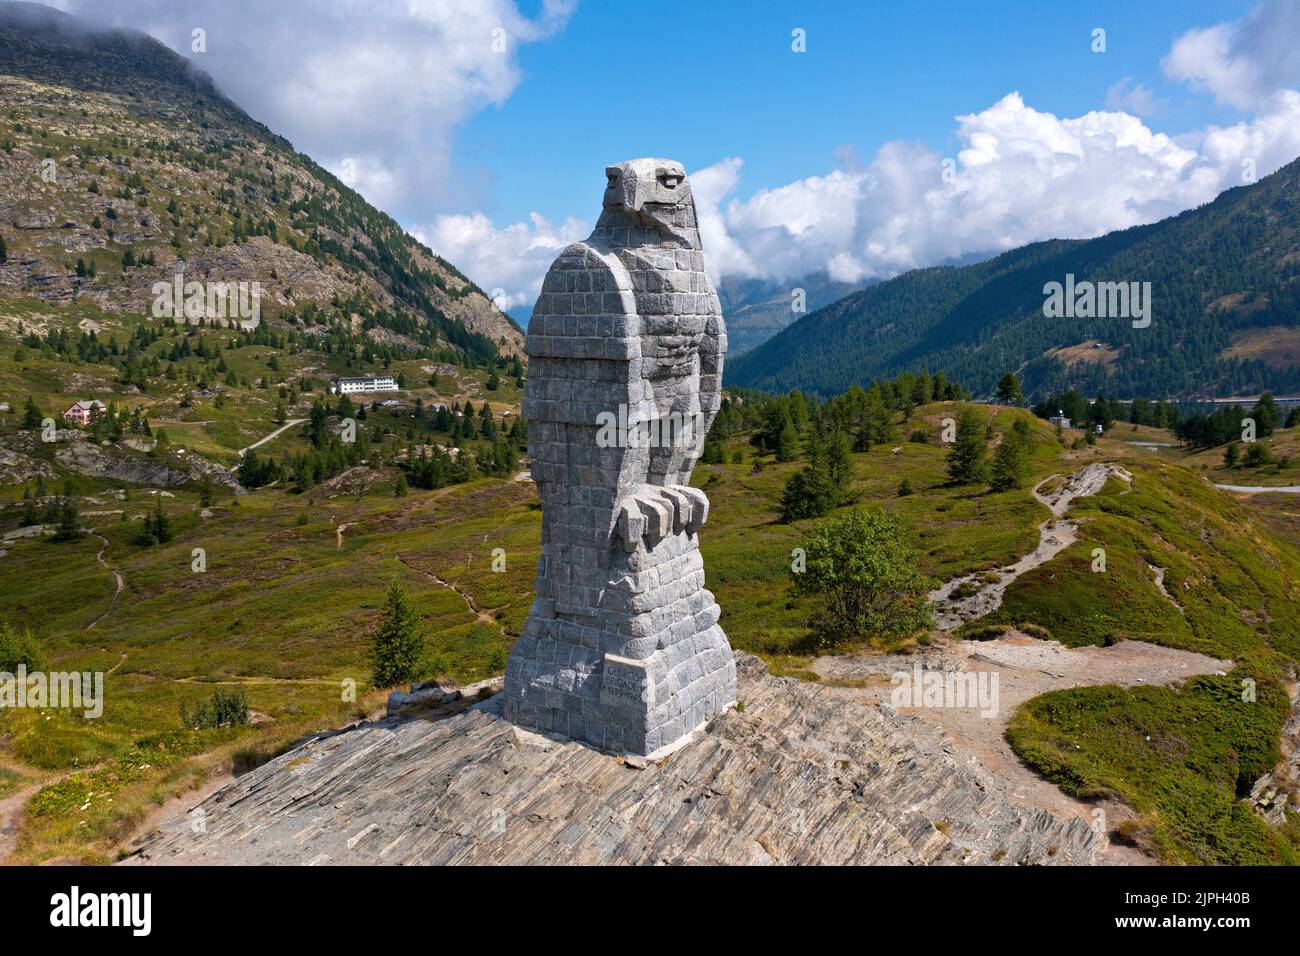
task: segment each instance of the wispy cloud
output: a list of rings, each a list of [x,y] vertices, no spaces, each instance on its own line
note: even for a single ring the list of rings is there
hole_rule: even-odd
[[[1280,90],[1300,87],[1300,5],[1293,0],[1268,0],[1241,20],[1188,31],[1177,39],[1162,63],[1166,75],[1212,93],[1221,102],[1246,110],[1257,108]]]

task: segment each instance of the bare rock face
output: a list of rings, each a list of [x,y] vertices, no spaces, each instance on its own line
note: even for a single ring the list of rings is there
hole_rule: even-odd
[[[1291,708],[1282,729],[1280,745],[1282,758],[1277,765],[1258,779],[1250,790],[1246,800],[1273,828],[1283,827],[1300,812],[1300,683],[1295,683],[1297,675],[1293,672],[1289,686]]]
[[[37,477],[54,478],[56,473],[45,463],[3,446],[0,446],[0,484],[21,484]]]
[[[854,691],[771,677],[757,658],[736,654],[742,707],[724,712],[673,755],[659,760],[613,757],[590,747],[521,731],[500,716],[502,694],[443,720],[389,719],[314,739],[238,779],[136,847],[129,864],[643,864],[670,863],[729,864],[1075,864],[1095,862],[1102,841],[1082,818],[1068,820],[1014,803],[994,777],[954,755],[951,740],[933,725],[874,706]]]
[[[168,487],[173,487],[205,479],[238,493],[245,493],[234,473],[226,468],[195,455],[188,455],[180,468],[159,462],[122,454],[117,449],[105,448],[83,439],[79,432],[73,439],[61,444],[55,454],[55,461],[63,468],[91,477],[107,478],[139,484]]]
[[[717,623],[721,612],[705,584],[697,532],[708,516],[708,500],[688,482],[718,405],[726,338],[720,305],[704,267],[692,194],[680,163],[641,158],[609,167],[602,213],[590,238],[566,248],[549,270],[532,317],[526,347],[530,363],[523,412],[529,423],[529,452],[543,510],[542,552],[537,572],[537,599],[506,666],[506,715],[521,726],[563,735],[615,752],[647,755],[670,747],[735,700],[735,670],[729,642]]]

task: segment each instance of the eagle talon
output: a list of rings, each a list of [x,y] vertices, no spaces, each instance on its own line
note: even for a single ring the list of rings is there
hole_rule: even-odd
[[[702,491],[683,485],[646,486],[620,500],[616,522],[616,530],[623,548],[628,552],[635,551],[640,541],[645,540],[647,548],[652,548],[669,535],[682,532],[695,533],[708,517],[708,500]]]

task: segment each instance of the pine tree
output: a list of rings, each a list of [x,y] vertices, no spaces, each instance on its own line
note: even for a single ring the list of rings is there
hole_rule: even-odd
[[[44,416],[35,402],[33,397],[29,395],[26,401],[23,424],[23,428],[29,430],[37,430],[41,428]]]
[[[839,499],[839,483],[833,479],[828,462],[828,457],[821,436],[814,430],[809,446],[809,464],[789,479],[783,491],[781,502],[782,521],[787,523],[798,520],[823,516],[835,507]]]
[[[57,528],[54,537],[55,541],[63,542],[79,539],[84,533],[81,528],[79,515],[74,498],[69,495],[65,495],[60,500],[58,505]]]
[[[0,236],[0,265],[7,261],[7,246],[3,236]]]
[[[947,472],[955,484],[972,484],[983,480],[986,468],[985,456],[986,446],[984,434],[985,426],[978,412],[971,408],[966,408],[958,416],[955,442],[947,457]]]
[[[169,518],[163,510],[161,498],[156,501],[155,511],[150,524],[150,529],[155,539],[160,543],[166,543],[172,539],[172,535]]]
[[[1024,398],[1018,378],[1013,372],[1007,372],[1000,380],[997,386],[996,393],[999,402],[1005,405],[1018,405],[1023,404]]]
[[[23,508],[20,519],[19,526],[26,527],[35,525],[40,522],[40,517],[36,507],[35,500],[30,490],[25,488],[23,496]]]
[[[836,430],[828,438],[826,451],[828,472],[831,481],[836,488],[844,489],[852,476],[852,466],[850,454],[850,443],[847,436],[842,431]]]
[[[398,580],[394,579],[388,590],[378,629],[371,640],[368,653],[374,687],[389,687],[409,680],[413,675],[424,649],[424,640],[417,630],[417,624],[407,591]]]
[[[792,420],[787,416],[777,438],[775,452],[777,461],[783,462],[792,461],[797,457],[798,452],[799,436]]]
[[[1027,426],[1022,430],[1016,427],[1003,435],[1003,439],[995,452],[991,468],[990,483],[993,491],[1004,491],[1022,488],[1028,479],[1028,447]],[[1021,420],[1017,420],[1016,425],[1020,426],[1026,424]]]

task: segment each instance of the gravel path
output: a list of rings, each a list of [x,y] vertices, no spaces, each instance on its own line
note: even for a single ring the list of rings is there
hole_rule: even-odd
[[[238,451],[238,455],[242,458],[246,452],[262,445],[272,440],[289,429],[306,421],[306,419],[291,419],[282,426],[250,445]]]
[[[935,604],[935,626],[942,631],[951,630],[966,622],[985,616],[1000,607],[1006,590],[1018,577],[1050,560],[1077,540],[1077,526],[1062,517],[1077,498],[1095,495],[1112,475],[1130,484],[1132,475],[1120,466],[1099,461],[1074,472],[1060,487],[1046,494],[1041,489],[1060,476],[1052,474],[1033,488],[1034,497],[1048,508],[1052,516],[1039,525],[1040,540],[1037,548],[1011,565],[994,571],[979,572],[954,579],[929,594],[929,600]]]

